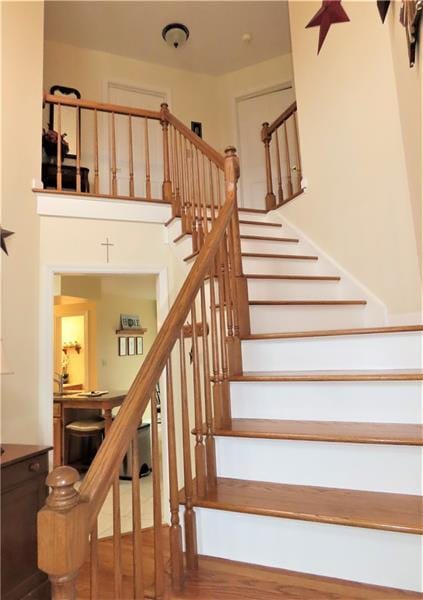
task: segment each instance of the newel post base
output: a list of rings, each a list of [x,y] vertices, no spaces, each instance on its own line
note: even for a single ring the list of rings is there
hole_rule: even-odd
[[[265,207],[267,211],[268,211],[272,210],[276,208],[276,198],[274,193],[269,191],[266,195],[265,200]]]
[[[52,489],[51,493],[46,500],[46,504],[39,512],[37,517],[38,539],[38,565],[40,569],[48,574],[52,587],[52,600],[74,600],[76,596],[76,578],[81,567],[87,558],[89,546],[88,515],[88,504],[81,501],[79,493],[73,486],[79,479],[79,473],[71,467],[63,466],[57,468],[48,475],[46,482]]]

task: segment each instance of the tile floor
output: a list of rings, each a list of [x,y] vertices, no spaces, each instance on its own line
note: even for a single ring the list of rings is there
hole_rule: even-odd
[[[139,480],[141,501],[141,523],[143,528],[150,527],[153,525],[153,478],[151,474]],[[120,500],[121,522],[121,529],[122,533],[132,531],[132,481],[120,480]],[[113,509],[112,490],[110,490],[108,495],[99,514],[98,523],[98,530],[100,538],[112,535],[113,531]]]

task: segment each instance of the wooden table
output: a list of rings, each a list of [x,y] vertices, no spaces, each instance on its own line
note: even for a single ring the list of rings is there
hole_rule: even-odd
[[[64,450],[65,420],[65,413],[66,409],[75,408],[79,409],[102,410],[105,420],[105,433],[107,433],[112,423],[112,409],[121,405],[127,395],[127,391],[112,391],[101,396],[91,397],[80,397],[76,394],[67,394],[62,396],[54,395],[53,416],[53,434],[54,442],[53,463],[54,467],[62,465],[64,458],[63,454]]]

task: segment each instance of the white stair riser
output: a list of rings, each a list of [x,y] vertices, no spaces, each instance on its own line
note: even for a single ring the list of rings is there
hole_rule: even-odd
[[[423,423],[423,382],[386,382],[377,382],[257,382],[232,382],[230,386],[232,418],[290,419],[295,420],[342,421],[401,423]]]
[[[265,236],[278,237],[285,236],[285,229],[282,227],[276,227],[267,225],[256,225],[240,223],[240,233],[247,235],[260,235]],[[246,217],[244,218],[248,220],[253,220]],[[242,219],[245,217],[239,217]]]
[[[361,305],[315,306],[297,306],[250,306],[251,333],[265,333],[299,331],[307,331],[321,329],[356,328],[366,326],[365,306]]]
[[[218,475],[222,477],[293,484],[411,494],[422,494],[422,447],[324,442],[217,437],[216,442]]]
[[[321,274],[321,270],[318,264],[320,260],[306,260],[291,258],[279,259],[257,258],[243,257],[242,261],[244,273],[284,275],[284,274],[293,275],[317,275]],[[326,271],[324,275],[336,275],[336,273]],[[286,254],[296,254],[293,250]]]
[[[342,285],[340,281],[299,280],[282,280],[260,279],[248,279],[248,292],[250,300],[301,300],[342,299]],[[360,299],[359,295],[347,297],[350,299]]]
[[[326,576],[346,579],[366,583],[418,591],[422,591],[421,572],[421,536],[342,526],[204,509],[196,509],[197,518],[198,550],[200,554]]]
[[[422,352],[423,332],[404,332],[392,334],[367,334],[326,337],[244,341],[242,347],[243,367],[245,371],[318,370],[353,369],[399,369],[422,368]]]
[[[294,252],[299,253],[306,253],[303,248],[301,243],[295,242],[287,242],[277,241],[273,242],[265,240],[253,240],[241,239],[241,246],[242,252],[283,253],[290,253]]]

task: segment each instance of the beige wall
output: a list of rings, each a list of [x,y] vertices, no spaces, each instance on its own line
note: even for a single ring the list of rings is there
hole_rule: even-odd
[[[302,229],[333,257],[386,303],[391,313],[408,313],[420,310],[421,295],[414,223],[409,192],[409,182],[404,150],[395,74],[392,62],[390,28],[382,25],[374,2],[343,2],[352,22],[333,26],[318,57],[317,52],[318,29],[305,29],[305,25],[320,6],[320,2],[290,2],[290,15],[295,79],[304,174],[309,181],[308,193],[285,207],[284,212],[293,223]]]
[[[105,84],[109,81],[128,84],[138,87],[167,92],[171,111],[189,126],[191,121],[199,121],[203,123],[203,136],[212,144],[217,145],[219,141],[216,134],[215,122],[218,117],[215,90],[213,83],[214,77],[136,60],[93,50],[79,48],[46,40],[45,45],[44,74],[44,89],[48,90],[53,84],[61,84],[79,89],[83,98],[96,101],[107,101],[105,94]]]
[[[219,120],[221,147],[238,144],[238,137],[236,115],[236,99],[246,95],[271,88],[278,85],[293,82],[292,54],[286,54],[262,62],[224,75],[216,78],[220,108],[219,115]],[[267,117],[263,114],[263,122]],[[260,130],[256,135],[260,136]]]
[[[40,358],[38,347],[40,333],[39,326],[39,220],[35,212],[35,202],[31,190],[33,177],[39,177],[41,161],[41,107],[43,56],[43,2],[1,2],[2,26],[1,36],[2,78],[2,203],[1,226],[17,233],[8,239],[9,257],[1,253],[2,287],[2,333],[4,349],[13,374],[4,376],[2,383],[2,438],[4,442],[33,443],[42,442],[39,419],[38,369]]]
[[[221,151],[228,145],[236,145],[237,141],[235,98],[293,80],[291,54],[279,56],[252,66],[220,76],[213,76],[175,69],[160,65],[140,61],[89,49],[78,48],[52,41],[46,41],[44,63],[44,89],[48,89],[55,84],[62,84],[79,89],[83,97],[90,100],[105,101],[105,82],[110,81],[133,84],[135,86],[167,91],[170,98],[170,107],[173,113],[190,127],[191,120],[203,122],[203,136],[206,141]]]

